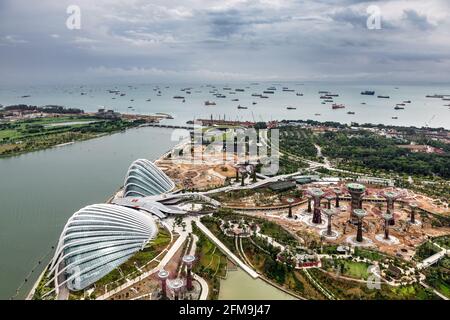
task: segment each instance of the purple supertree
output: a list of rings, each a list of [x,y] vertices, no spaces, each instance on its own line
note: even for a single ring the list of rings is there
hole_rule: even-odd
[[[322,223],[321,214],[320,202],[325,193],[320,189],[318,188],[312,188],[314,189],[309,189],[308,192],[310,194],[314,200],[314,207],[312,223],[318,224]]]
[[[169,276],[169,272],[163,269],[161,269],[158,273],[158,277],[161,281],[162,298],[165,299],[167,298],[167,292],[166,285],[167,287],[166,281],[167,283],[167,279]]]
[[[193,288],[192,283],[192,265],[195,260],[195,256],[191,255],[185,255],[182,260],[186,265],[187,269],[186,285],[186,289],[190,292]]]
[[[367,212],[363,209],[356,209],[352,211],[355,217],[356,217],[358,222],[357,229],[357,234],[356,241],[359,242],[363,242],[362,227],[362,223],[363,219],[367,214]]]

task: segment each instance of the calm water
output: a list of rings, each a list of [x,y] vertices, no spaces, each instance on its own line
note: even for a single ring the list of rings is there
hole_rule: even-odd
[[[272,286],[260,279],[253,279],[245,272],[240,268],[236,271],[231,271],[229,272],[226,280],[222,280],[220,287],[219,300],[293,300],[297,300],[294,297]]]
[[[24,280],[26,276],[39,260],[55,244],[66,221],[75,211],[84,206],[105,201],[121,186],[127,170],[132,161],[138,158],[156,159],[174,144],[170,139],[170,130],[153,128],[140,128],[117,134],[58,148],[35,152],[7,159],[0,159],[0,299],[9,299]],[[19,294],[18,298],[24,298],[50,257],[47,258],[40,267],[35,271]]]
[[[182,124],[194,118],[225,117],[232,120],[249,120],[260,121],[290,119],[312,119],[320,121],[338,121],[344,123],[352,122],[423,126],[450,128],[450,111],[448,105],[450,101],[424,97],[433,94],[450,94],[450,86],[412,85],[408,86],[366,85],[368,84],[356,85],[316,84],[282,83],[276,84],[277,91],[267,99],[252,97],[251,93],[260,93],[274,84],[270,83],[262,83],[258,85],[242,84],[229,84],[232,89],[241,88],[246,91],[233,94],[223,89],[227,84],[216,84],[219,93],[225,94],[227,98],[217,98],[208,92],[213,89],[204,85],[170,85],[168,89],[165,85],[159,85],[161,96],[157,96],[157,91],[153,90],[157,85],[151,84],[132,85],[132,87],[111,85],[107,86],[44,86],[40,87],[0,88],[0,104],[7,105],[21,103],[38,105],[55,104],[81,108],[90,111],[95,111],[101,106],[124,112],[147,114],[159,112],[173,114],[174,120],[166,120],[174,124]],[[331,110],[331,104],[322,105],[318,93],[320,89],[341,95],[333,100],[346,105],[345,109]],[[405,110],[394,110],[394,105],[410,99],[412,104],[406,105]],[[359,93],[365,90],[376,90],[375,96],[363,96]],[[122,97],[107,92],[108,89],[121,91],[127,95]],[[214,100],[217,106],[204,106],[205,100]],[[186,97],[186,103],[172,97],[178,95]],[[191,86],[191,95],[179,90]],[[376,95],[388,95],[391,99],[379,99]],[[295,92],[282,92],[282,87],[288,87]],[[287,106],[297,107],[297,110],[286,110]],[[238,104],[249,108],[237,110]],[[303,97],[296,96],[296,92],[302,93]],[[24,95],[32,95],[28,98],[20,98]],[[347,114],[348,111],[354,111],[354,115]],[[258,102],[254,106],[251,102]],[[391,119],[395,116],[399,119]],[[145,101],[150,98],[150,102]]]

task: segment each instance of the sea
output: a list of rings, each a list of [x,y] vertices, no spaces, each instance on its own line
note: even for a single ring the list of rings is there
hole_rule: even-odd
[[[80,85],[0,87],[0,104],[5,105],[20,104],[41,105],[60,105],[77,108],[92,112],[102,108],[111,109],[121,113],[140,114],[168,113],[174,118],[165,120],[166,124],[182,125],[195,119],[220,119],[244,121],[301,120],[333,121],[350,124],[354,122],[361,124],[366,123],[391,125],[425,127],[443,127],[450,130],[450,102],[439,98],[427,98],[426,96],[435,94],[450,95],[450,85],[390,85],[311,83],[286,82],[282,83],[260,82],[261,83],[203,84],[156,84],[152,83],[124,85],[111,84],[107,85]],[[326,91],[340,96],[333,98],[333,102],[323,104],[318,91]],[[405,101],[412,101],[405,104],[404,109],[397,110],[393,107]],[[343,104],[346,108],[332,109],[332,103]],[[267,89],[272,87],[276,89],[273,94],[264,94]],[[367,90],[376,92],[373,96],[360,94]],[[204,101],[214,101],[215,105],[206,106]],[[262,94],[269,97],[264,99],[251,94]],[[222,94],[223,98],[216,97],[215,93]],[[390,98],[378,98],[379,94]],[[185,99],[174,99],[176,95]],[[293,91],[283,91],[284,87]],[[238,105],[248,109],[238,109]],[[287,107],[295,108],[288,111]],[[110,92],[117,90],[118,94]]]

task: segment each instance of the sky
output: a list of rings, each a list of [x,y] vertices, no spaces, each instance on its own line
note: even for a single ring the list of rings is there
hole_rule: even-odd
[[[174,82],[299,81],[390,83],[450,83],[450,0],[382,0],[378,1],[346,0],[97,0],[0,0],[0,84],[86,83],[95,82]],[[80,29],[69,29],[65,23],[72,17],[66,10],[72,4],[80,8]],[[380,28],[368,28],[367,21],[373,23],[380,16]]]

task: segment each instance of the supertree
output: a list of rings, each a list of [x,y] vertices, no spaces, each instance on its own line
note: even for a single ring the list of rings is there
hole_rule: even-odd
[[[416,223],[415,218],[415,214],[418,207],[417,203],[411,203],[409,204],[410,208],[410,222],[411,224],[415,224]]]
[[[384,239],[388,240],[390,239],[389,234],[389,223],[392,218],[392,215],[387,213],[385,213],[382,215],[384,222]]]
[[[392,215],[392,219],[389,222],[390,225],[395,225],[395,216],[394,209],[395,201],[400,198],[404,197],[403,193],[392,191],[382,191],[380,195],[386,199],[387,203],[387,209],[386,213]]]
[[[312,200],[312,196],[308,194],[307,193],[306,197],[308,200],[308,205],[307,212],[310,213],[312,212],[311,204]]]
[[[192,284],[192,265],[195,260],[195,256],[191,255],[184,255],[182,261],[186,264],[187,270],[186,285],[186,289],[189,291],[191,291],[193,287]]]
[[[169,276],[169,272],[163,269],[161,269],[158,273],[158,277],[161,281],[161,287],[162,295],[162,299],[166,299],[167,298],[167,294],[166,285],[167,279]]]
[[[170,281],[169,282],[169,287],[173,290],[174,294],[174,300],[179,300],[179,294],[184,284],[183,280],[178,278]]]
[[[335,195],[335,207],[338,208],[339,208],[340,204],[339,203],[339,198],[342,193],[342,190],[339,188],[333,188],[332,192],[333,191]]]
[[[363,219],[367,214],[367,212],[363,209],[355,209],[354,211],[353,209],[353,214],[357,219],[358,223],[357,230],[357,234],[356,241],[359,242],[363,242],[362,223]]]
[[[321,189],[317,188],[312,188],[314,189],[309,189],[308,192],[310,194],[314,200],[314,206],[313,217],[312,222],[316,224],[321,224],[322,222],[321,215],[321,211],[320,204],[321,200],[324,195],[324,193]]]
[[[353,222],[357,222],[358,219],[354,216],[354,210],[358,209],[362,209],[362,199],[365,193],[365,186],[361,184],[355,183],[351,183],[347,185],[347,189],[351,197],[351,201],[350,220]]]
[[[331,209],[332,208],[328,209],[324,209],[323,212],[323,213],[328,216],[327,233],[326,231],[327,236],[333,236],[332,227],[332,216],[336,215],[337,214],[337,210],[335,208]]]

